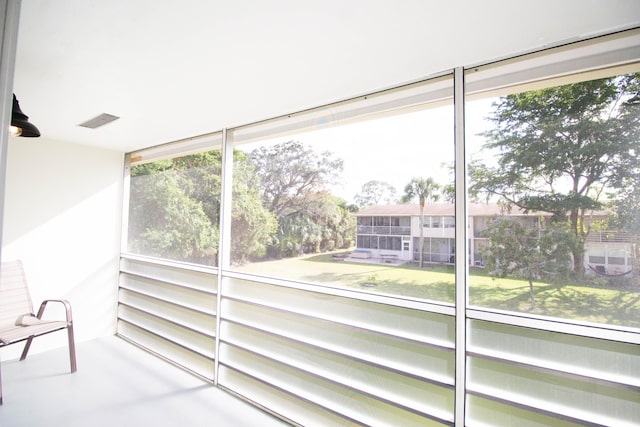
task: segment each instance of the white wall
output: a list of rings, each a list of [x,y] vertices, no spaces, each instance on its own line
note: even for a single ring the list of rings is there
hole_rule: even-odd
[[[12,138],[9,144],[2,256],[3,260],[22,259],[30,286],[35,311],[44,298],[67,298],[72,304],[77,342],[115,333],[117,290],[117,277],[120,242],[123,154],[118,152],[43,139]],[[31,351],[35,353],[66,345],[66,334],[56,333],[34,341]],[[5,360],[17,357],[21,344],[2,349],[1,358]]]

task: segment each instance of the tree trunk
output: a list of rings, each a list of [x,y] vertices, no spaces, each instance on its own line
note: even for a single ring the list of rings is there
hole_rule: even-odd
[[[576,236],[581,243],[578,247],[572,250],[573,260],[573,270],[580,278],[584,277],[584,239],[583,232],[579,228],[579,210],[575,209],[570,212],[570,225]]]
[[[533,282],[532,277],[528,279],[530,291],[530,310],[536,309],[535,308],[535,300]]]
[[[419,265],[422,270],[423,266],[423,257],[424,259],[423,252],[424,241],[423,237],[424,223],[423,206],[421,206],[420,224],[419,243]]]
[[[577,273],[580,278],[584,277],[584,263],[585,257],[583,248],[578,248],[578,250],[575,250],[573,254],[573,270]]]

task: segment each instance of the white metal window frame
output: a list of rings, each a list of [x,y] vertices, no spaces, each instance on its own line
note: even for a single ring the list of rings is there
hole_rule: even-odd
[[[465,146],[465,101],[498,94],[527,90],[634,71],[638,70],[640,55],[640,30],[636,29],[579,42],[488,64],[456,68],[453,72],[453,93],[451,93],[451,74],[447,73],[419,82],[276,118],[152,148],[129,154],[127,166],[200,151],[207,147],[222,146],[223,157],[220,256],[217,289],[222,289],[222,279],[250,280],[272,285],[412,309],[455,316],[455,384],[455,425],[464,425],[466,414],[469,334],[472,322],[482,321],[589,338],[640,345],[640,334],[637,329],[561,318],[553,318],[468,306],[468,267],[467,166]],[[456,297],[454,306],[391,296],[361,293],[329,286],[322,286],[275,278],[268,278],[240,273],[229,269],[229,245],[225,244],[230,238],[232,159],[234,145],[306,130],[339,125],[389,114],[423,107],[425,103],[440,105],[451,102],[452,95],[455,118],[456,207],[455,212],[456,234],[456,260],[465,261],[456,263]],[[217,298],[220,308],[223,296],[219,291]],[[216,332],[220,330],[220,316],[218,316]],[[216,380],[220,364],[216,358]],[[216,355],[219,350],[219,336],[216,345]]]

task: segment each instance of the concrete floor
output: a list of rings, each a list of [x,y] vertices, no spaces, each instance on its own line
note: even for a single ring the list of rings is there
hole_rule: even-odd
[[[30,355],[25,361],[9,360],[2,363],[2,380],[4,403],[0,408],[0,427],[58,426],[73,427],[129,426],[180,427],[201,426],[232,427],[282,427],[288,424],[216,387],[212,386],[158,358],[153,356],[114,336],[77,344],[78,371],[70,375],[67,348],[63,348],[43,353]]]

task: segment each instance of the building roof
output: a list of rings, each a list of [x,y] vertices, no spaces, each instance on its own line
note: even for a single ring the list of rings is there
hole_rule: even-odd
[[[367,207],[355,214],[357,216],[420,216],[420,206],[417,204],[396,204],[394,205],[378,205]],[[470,203],[468,207],[470,216],[491,216],[508,214],[512,216],[550,216],[551,214],[547,212],[529,212],[525,213],[522,209],[514,206],[510,211],[506,211],[503,207],[496,203],[483,204],[477,203]],[[433,204],[426,204],[424,208],[424,216],[454,216],[454,211],[455,205],[448,203],[435,203]]]

